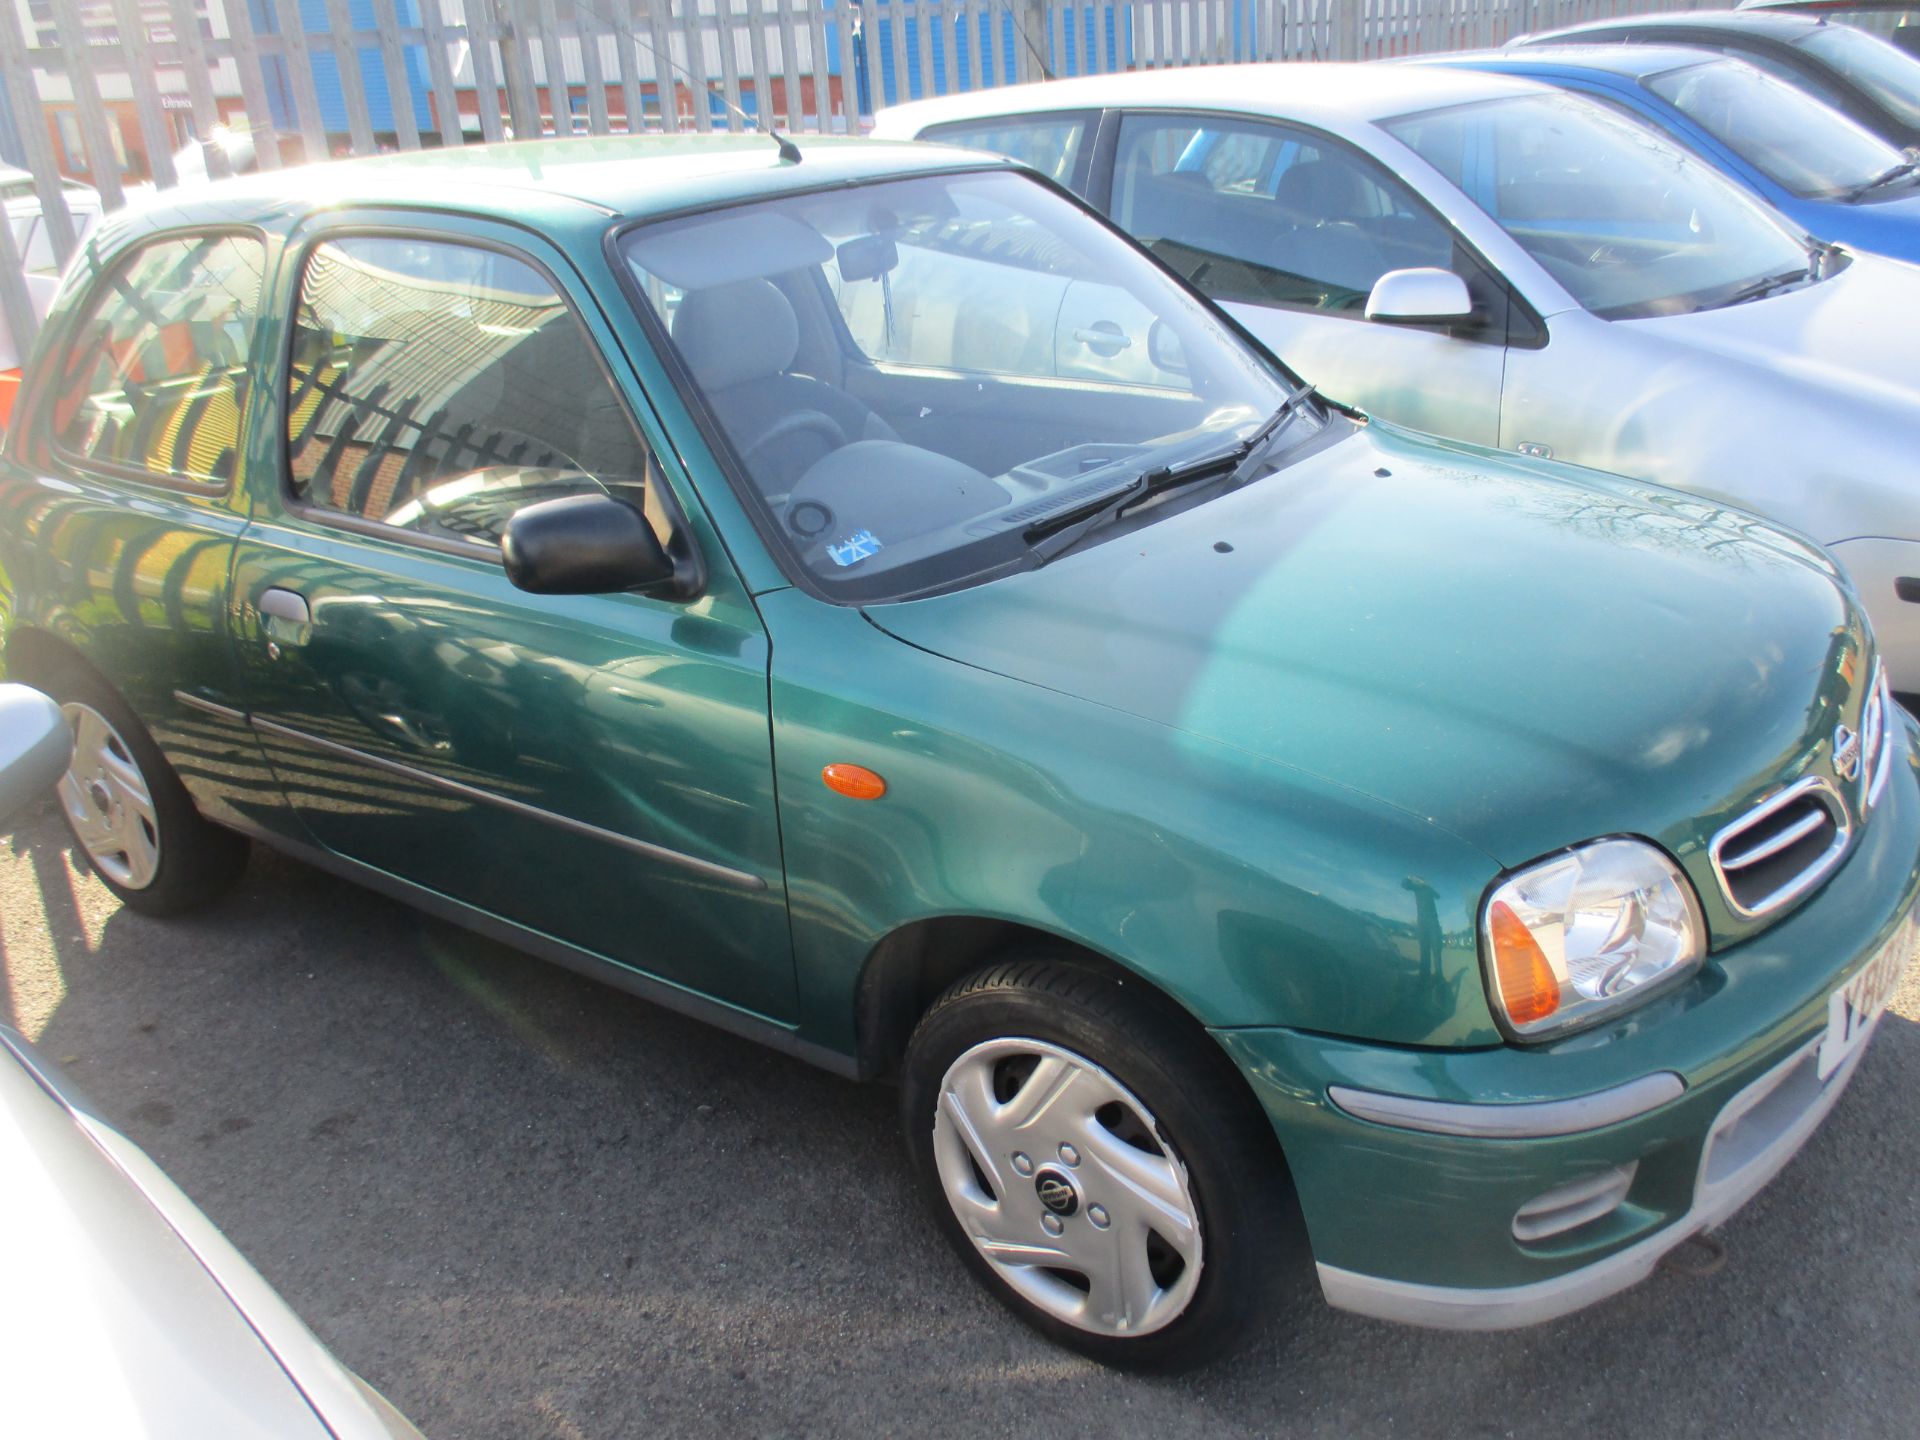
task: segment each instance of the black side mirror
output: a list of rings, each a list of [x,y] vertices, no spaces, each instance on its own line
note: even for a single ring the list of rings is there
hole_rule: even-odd
[[[641,510],[626,501],[606,495],[581,494],[544,501],[521,508],[509,519],[500,545],[507,575],[513,585],[534,594],[601,594],[652,589],[677,582],[678,570]]]
[[[72,739],[70,729],[58,705],[46,695],[23,684],[0,684],[0,825],[6,825],[57,781],[70,764]]]

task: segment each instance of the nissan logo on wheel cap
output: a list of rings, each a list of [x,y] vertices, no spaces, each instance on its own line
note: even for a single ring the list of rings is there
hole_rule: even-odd
[[[1035,1176],[1035,1188],[1041,1203],[1050,1213],[1063,1218],[1072,1216],[1079,1209],[1079,1198],[1076,1190],[1064,1174],[1055,1169],[1044,1169]]]

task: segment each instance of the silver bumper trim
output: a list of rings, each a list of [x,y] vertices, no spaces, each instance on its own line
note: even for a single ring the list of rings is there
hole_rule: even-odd
[[[1354,1118],[1404,1129],[1472,1138],[1521,1139],[1560,1136],[1595,1130],[1635,1118],[1678,1098],[1687,1088],[1681,1077],[1671,1072],[1659,1072],[1601,1091],[1557,1101],[1493,1104],[1445,1102],[1337,1086],[1329,1087],[1328,1095],[1336,1107]]]
[[[1816,1065],[1821,1039],[1818,1035],[1733,1097],[1720,1113],[1703,1153],[1693,1206],[1685,1216],[1635,1244],[1567,1274],[1521,1286],[1480,1289],[1434,1286],[1373,1276],[1320,1263],[1317,1268],[1325,1297],[1331,1306],[1376,1318],[1435,1328],[1485,1330],[1520,1328],[1569,1314],[1630,1287],[1649,1275],[1664,1255],[1695,1235],[1716,1228],[1757,1193],[1797,1154],[1846,1090],[1872,1040],[1860,1044],[1822,1088],[1817,1099],[1730,1174],[1710,1181],[1707,1168],[1713,1157],[1713,1139],[1732,1128],[1791,1078],[1800,1065]]]

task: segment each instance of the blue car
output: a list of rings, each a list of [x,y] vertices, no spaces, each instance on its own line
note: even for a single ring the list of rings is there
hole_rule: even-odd
[[[1901,150],[1920,145],[1920,59],[1884,39],[1847,24],[1830,22],[1824,13],[1779,13],[1843,8],[1820,0],[1777,0],[1764,8],[1747,4],[1733,10],[1621,15],[1511,40],[1508,49],[1600,43],[1692,46],[1736,56],[1831,105]],[[1889,0],[1848,0],[1844,9],[1857,12],[1889,9]]]
[[[1677,46],[1633,44],[1556,46],[1436,57],[1411,63],[1466,67],[1527,78],[1610,104],[1667,133],[1816,238],[1920,263],[1920,157],[1900,150],[1802,90],[1729,55]]]

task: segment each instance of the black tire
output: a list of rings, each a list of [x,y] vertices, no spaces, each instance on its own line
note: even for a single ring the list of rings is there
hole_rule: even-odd
[[[1126,984],[1071,956],[1038,951],[992,965],[956,983],[931,1006],[909,1041],[902,1069],[902,1119],[916,1177],[936,1224],[981,1282],[1015,1313],[1053,1341],[1108,1365],[1141,1371],[1174,1372],[1221,1358],[1260,1329],[1290,1282],[1289,1264],[1302,1250],[1303,1232],[1277,1140],[1230,1061],[1190,1018],[1144,985]],[[980,1251],[950,1201],[936,1155],[935,1118],[948,1069],[983,1043],[1015,1037],[1047,1044],[1090,1061],[1149,1110],[1160,1142],[1181,1166],[1198,1213],[1201,1248],[1198,1281],[1177,1317],[1142,1335],[1101,1334],[1057,1316],[1020,1293]],[[988,1195],[994,1187],[976,1161],[974,1171]]]
[[[58,703],[89,706],[110,724],[146,783],[156,820],[159,860],[151,881],[136,887],[121,883],[96,864],[64,803],[57,805],[74,840],[75,850],[95,876],[130,910],[161,918],[203,907],[231,888],[244,871],[250,849],[247,838],[205,820],[143,723],[119,693],[96,673],[77,665],[67,665],[45,678],[44,688]]]

